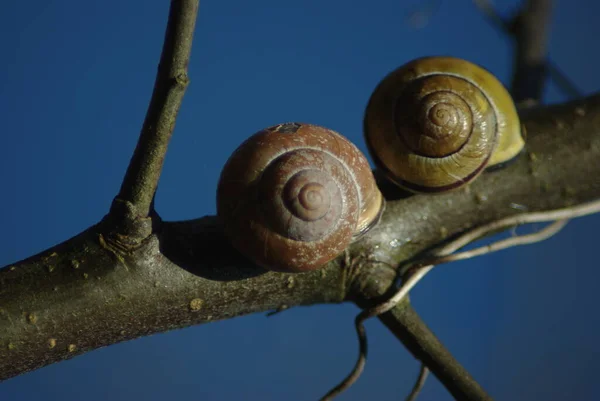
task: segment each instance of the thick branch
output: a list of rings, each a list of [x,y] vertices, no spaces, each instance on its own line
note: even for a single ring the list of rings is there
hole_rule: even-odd
[[[600,95],[579,102],[529,111],[522,118],[527,128],[527,151],[513,164],[501,170],[484,174],[468,189],[436,196],[405,196],[382,183],[388,202],[382,221],[375,229],[348,249],[349,258],[340,257],[325,268],[311,273],[291,275],[264,271],[252,266],[233,251],[213,217],[176,223],[164,223],[156,228],[155,233],[134,250],[129,252],[118,243],[99,234],[111,231],[107,220],[58,246],[0,271],[0,378],[6,378],[110,344],[180,327],[283,307],[342,301],[352,296],[351,288],[366,288],[375,266],[395,266],[448,237],[476,225],[527,210],[553,209],[600,198]]]
[[[214,218],[209,217],[180,224],[168,224],[162,232],[149,238],[139,249],[129,254],[122,253],[103,237],[104,228],[98,225],[56,247],[0,271],[0,380],[108,345],[159,332],[252,313],[306,304],[341,302],[344,297],[342,269],[338,266],[323,272],[299,275],[269,273],[249,265],[230,248]]]
[[[152,201],[157,187],[169,141],[173,132],[177,115],[188,83],[187,69],[191,51],[192,41],[198,8],[199,0],[172,0],[165,38],[152,96],[143,125],[137,145],[127,170],[119,193],[117,198],[122,201],[129,202],[134,205],[136,217],[146,217],[150,214]]]

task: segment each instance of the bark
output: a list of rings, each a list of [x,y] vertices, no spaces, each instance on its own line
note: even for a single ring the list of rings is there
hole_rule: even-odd
[[[301,274],[270,273],[251,265],[231,248],[214,216],[179,222],[163,222],[156,216],[152,221],[152,234],[140,243],[130,243],[114,232],[115,220],[111,214],[89,229],[57,246],[0,270],[0,378],[4,379],[114,343],[181,327],[235,317],[251,313],[301,305],[350,301],[363,305],[371,302],[392,285],[397,265],[446,239],[476,225],[525,211],[555,209],[600,198],[600,96],[596,95],[579,101],[523,111],[522,117],[527,130],[527,149],[515,162],[499,170],[485,173],[466,189],[435,196],[409,196],[381,182],[388,203],[381,223],[360,241],[350,246],[346,253],[320,270]]]

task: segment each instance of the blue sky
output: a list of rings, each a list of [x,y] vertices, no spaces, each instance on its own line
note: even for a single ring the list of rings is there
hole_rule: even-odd
[[[443,54],[465,58],[483,65],[506,83],[511,79],[512,43],[483,20],[469,1],[264,1],[202,1],[189,72],[191,80],[166,160],[156,200],[158,211],[167,220],[187,219],[215,213],[215,191],[220,170],[231,152],[248,136],[262,128],[285,121],[303,121],[326,126],[344,134],[366,152],[361,130],[363,111],[371,91],[383,76],[404,62],[426,55]],[[109,0],[98,2],[35,0],[24,2],[3,2],[0,6],[0,114],[3,142],[0,151],[0,223],[0,266],[15,262],[72,236],[101,219],[117,191],[137,139],[152,88],[168,13],[168,1],[149,0],[141,2]],[[413,291],[412,300],[426,322],[473,375],[497,399],[526,400],[600,399],[595,360],[600,356],[600,327],[594,294],[600,273],[595,252],[599,215],[571,222],[562,233],[546,242],[444,267],[430,275]],[[106,348],[0,383],[1,400],[209,400],[315,400],[347,374],[356,358],[356,340],[352,324],[357,308],[349,304],[295,308],[271,318],[256,315],[174,331]],[[599,59],[597,52],[599,2],[556,2],[550,44],[552,58],[586,94],[600,90]],[[371,350],[364,377],[339,400],[399,400],[407,394],[418,372],[418,364],[377,320],[367,322]],[[447,400],[451,398],[436,380],[431,378],[419,400]],[[439,4],[424,26],[413,23],[415,15]],[[550,84],[545,99],[549,103],[567,100]],[[515,8],[517,1],[496,1],[503,13]]]

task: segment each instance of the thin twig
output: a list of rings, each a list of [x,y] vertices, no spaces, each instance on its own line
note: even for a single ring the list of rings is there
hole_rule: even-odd
[[[480,255],[493,252],[510,247],[521,245],[531,244],[545,240],[554,235],[564,227],[568,220],[560,220],[535,233],[520,236],[500,241],[469,251],[454,255],[450,255],[439,253],[440,257],[432,259],[410,269],[411,273],[409,277],[403,284],[397,293],[389,300],[368,311],[365,315],[365,319],[379,315],[390,310],[403,300],[421,279],[435,267],[440,264],[447,263],[456,260],[461,260]],[[452,258],[456,255],[456,259]]]
[[[407,396],[406,401],[415,401],[425,384],[429,373],[429,369],[425,364],[421,364],[420,369],[419,375],[415,384],[409,395]]]
[[[467,251],[451,254],[446,256],[436,257],[427,261],[423,261],[415,266],[410,266],[411,269],[419,268],[430,264],[436,266],[447,263],[467,259],[519,245],[524,245],[539,242],[547,239],[558,233],[570,220],[557,220],[543,229],[535,233],[527,235],[516,236],[487,245]]]
[[[368,349],[367,339],[364,326],[360,320],[355,319],[355,327],[358,334],[359,344],[359,358],[349,376],[326,394],[320,401],[331,401],[350,387],[361,375],[365,365]]]
[[[535,212],[512,216],[492,222],[470,230],[433,252],[434,256],[418,263],[419,265],[411,264],[409,276],[394,295],[388,300],[372,308],[364,310],[358,314],[355,320],[355,325],[359,341],[359,357],[351,373],[339,384],[321,400],[331,400],[348,388],[360,377],[366,363],[367,349],[367,339],[363,321],[373,317],[378,316],[391,310],[402,301],[421,279],[438,264],[477,256],[514,246],[529,244],[545,240],[555,234],[566,225],[569,219],[588,215],[600,212],[600,200],[578,206],[544,212]],[[499,241],[492,244],[454,255],[449,255],[472,242],[488,234],[496,232],[500,229],[530,223],[548,222],[553,220],[554,223],[535,233],[515,237]]]
[[[153,198],[157,187],[169,141],[172,135],[178,113],[188,82],[187,68],[189,63],[192,41],[199,4],[199,0],[172,0],[161,57],[150,102],[137,145],[127,170],[117,198],[122,201],[130,202],[135,209],[137,217],[148,217],[151,211]]]
[[[511,216],[488,223],[470,230],[465,233],[438,250],[438,254],[453,252],[486,235],[508,227],[518,226],[524,224],[550,222],[581,217],[593,214],[600,212],[600,200],[596,200],[576,206],[553,210],[549,211],[525,213]]]

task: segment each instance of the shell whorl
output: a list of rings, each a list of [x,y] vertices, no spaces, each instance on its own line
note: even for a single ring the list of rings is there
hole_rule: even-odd
[[[288,123],[274,126],[258,132],[245,141],[230,157],[222,172],[217,193],[217,212],[226,232],[235,247],[258,264],[270,270],[297,272],[316,269],[335,257],[351,242],[373,225],[374,219],[379,217],[382,209],[382,199],[367,160],[355,146],[341,135],[329,129],[309,124]]]
[[[272,230],[282,236],[298,241],[315,241],[325,237],[343,223],[341,219],[348,219],[348,222],[356,224],[358,209],[350,211],[347,198],[359,196],[355,183],[347,175],[343,164],[325,152],[307,148],[300,148],[285,153],[267,165],[259,183],[260,205],[263,209],[263,213]]]
[[[464,60],[448,57],[429,57],[415,60],[390,73],[378,86],[371,97],[365,116],[365,134],[368,146],[377,164],[393,182],[414,192],[440,192],[459,187],[472,180],[488,166],[506,161],[519,153],[524,144],[521,136],[519,119],[509,94],[499,81],[484,69]]]

